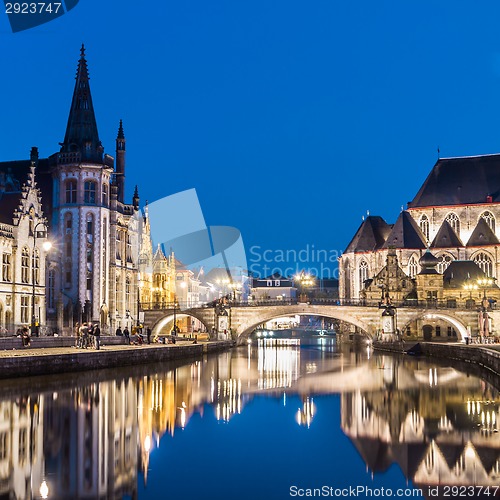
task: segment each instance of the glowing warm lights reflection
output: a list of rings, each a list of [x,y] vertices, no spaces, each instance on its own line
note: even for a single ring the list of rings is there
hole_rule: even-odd
[[[298,409],[296,417],[297,423],[300,425],[306,426],[309,428],[314,417],[316,408],[312,398],[306,397],[304,401],[303,400],[303,405],[302,409]]]
[[[41,498],[46,499],[48,498],[49,493],[49,489],[47,484],[45,480],[44,480],[41,485],[39,490]]]
[[[151,437],[148,435],[147,435],[144,440],[144,450],[148,453],[151,449]]]

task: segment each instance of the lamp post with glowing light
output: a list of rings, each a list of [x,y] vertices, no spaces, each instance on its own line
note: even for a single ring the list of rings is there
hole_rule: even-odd
[[[301,302],[306,302],[308,297],[305,290],[313,286],[315,282],[314,277],[302,271],[302,272],[294,276],[294,280],[297,284],[300,292],[300,296],[299,298]]]
[[[32,283],[31,326],[31,335],[34,336],[34,335],[38,336],[38,329],[36,323],[35,307],[36,289],[36,269],[38,269],[38,277],[40,277],[40,256],[38,262],[38,267],[35,266],[36,262],[36,246],[37,234],[39,238],[46,238],[47,232],[47,226],[44,221],[40,221],[33,227],[33,239],[32,268]],[[42,246],[44,251],[47,252],[51,249],[52,245],[50,241],[45,241]],[[42,225],[46,230],[37,232],[37,228]]]
[[[486,290],[491,287],[494,283],[495,279],[487,277],[487,278],[478,279],[477,281],[477,285],[481,288],[483,289],[483,308],[484,306],[485,301],[487,301]]]

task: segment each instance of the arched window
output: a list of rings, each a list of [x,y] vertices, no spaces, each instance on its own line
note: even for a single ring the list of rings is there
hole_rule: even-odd
[[[77,202],[77,183],[75,179],[71,179],[66,181],[65,187],[66,199],[66,203],[71,204],[73,204]]]
[[[408,274],[411,278],[415,278],[418,273],[418,264],[417,260],[415,256],[411,256],[408,263]]]
[[[495,232],[495,218],[491,212],[487,211],[481,214],[480,218],[484,219],[493,232]]]
[[[459,235],[460,229],[460,221],[458,217],[455,213],[451,213],[446,216],[446,220],[455,232],[458,236]]]
[[[493,277],[493,264],[492,260],[486,253],[482,252],[479,252],[473,259],[473,260],[483,271],[488,277]]]
[[[427,240],[429,240],[429,220],[428,218],[425,214],[421,216],[420,223],[420,228],[426,239]]]
[[[437,265],[437,271],[441,274],[445,273],[444,272],[450,264],[454,259],[449,255],[445,254],[440,257],[439,258],[439,262]]]
[[[106,207],[107,205],[108,207],[108,184],[104,183],[102,185],[102,205]]]
[[[39,250],[35,248],[34,254],[33,252],[32,259],[33,273],[35,284],[39,284],[40,278],[40,259]]]
[[[84,203],[87,204],[96,204],[96,183],[93,181],[85,181],[84,186]]]
[[[29,283],[30,253],[27,247],[22,248],[21,265],[21,279],[22,283]]]
[[[368,278],[368,266],[367,262],[364,260],[360,262],[359,267],[359,285],[360,289],[366,288],[365,287],[365,282]]]

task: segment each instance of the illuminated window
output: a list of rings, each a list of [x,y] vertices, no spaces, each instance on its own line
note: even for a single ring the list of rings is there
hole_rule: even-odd
[[[444,272],[454,259],[449,255],[446,254],[439,257],[439,261],[437,265],[437,270],[440,274],[444,273]]]
[[[21,267],[21,279],[22,283],[28,283],[29,281],[29,267],[30,253],[27,247],[22,248]]]
[[[484,219],[493,232],[495,232],[495,218],[491,212],[487,211],[483,213],[482,213],[480,217],[480,218]]]
[[[5,282],[10,282],[11,280],[11,254],[5,253],[4,252],[2,259],[2,280]]]
[[[455,232],[458,236],[459,235],[460,229],[460,222],[458,217],[455,213],[451,213],[447,215],[446,220]]]
[[[411,278],[415,278],[418,272],[418,264],[416,259],[415,256],[412,256],[409,261],[408,266],[408,274]]]
[[[493,277],[493,264],[491,259],[486,253],[482,252],[479,252],[473,259],[473,260],[483,271],[488,277]]]
[[[35,248],[32,258],[33,273],[35,284],[39,284],[40,278],[40,261],[39,250]]]

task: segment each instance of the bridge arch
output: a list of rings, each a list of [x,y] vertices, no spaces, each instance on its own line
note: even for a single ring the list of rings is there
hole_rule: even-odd
[[[449,315],[445,313],[434,311],[427,311],[420,314],[413,316],[410,320],[406,322],[402,329],[403,333],[408,326],[416,321],[423,319],[439,319],[447,322],[453,326],[457,332],[458,340],[464,341],[462,340],[469,335],[466,325],[456,317]]]
[[[364,332],[368,336],[373,337],[376,332],[376,327],[370,320],[366,321],[358,317],[353,313],[352,309],[338,306],[323,307],[319,306],[305,306],[300,304],[296,306],[289,306],[274,308],[258,308],[261,310],[255,312],[251,317],[237,325],[236,330],[237,338],[238,342],[244,342],[253,331],[261,324],[277,318],[296,315],[303,316],[315,316],[338,320],[354,325]]]
[[[152,335],[153,337],[161,332],[163,329],[169,322],[173,322],[174,316],[173,312],[170,312],[157,320],[154,324],[152,328]],[[191,317],[196,319],[202,323],[206,329],[207,332],[210,332],[212,325],[208,323],[204,317],[195,313],[190,312],[186,311],[176,312],[176,318],[178,319],[187,317]]]

